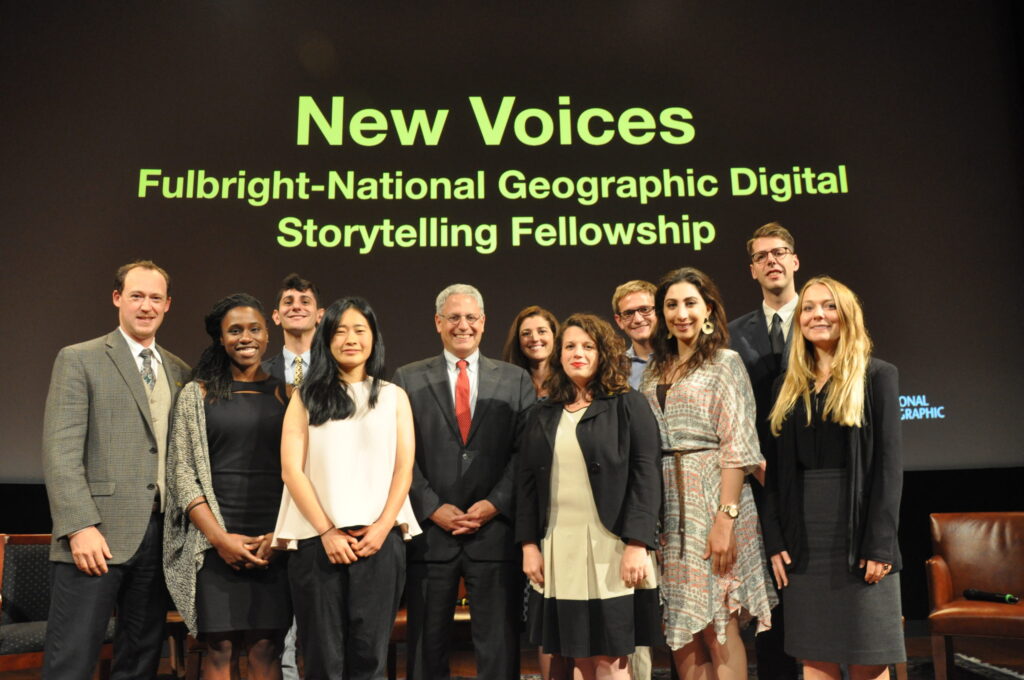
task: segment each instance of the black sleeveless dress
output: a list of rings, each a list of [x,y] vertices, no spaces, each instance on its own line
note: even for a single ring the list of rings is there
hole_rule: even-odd
[[[285,405],[278,397],[278,389],[283,400],[284,388],[280,380],[272,377],[262,382],[232,382],[230,399],[205,403],[207,435],[214,492],[228,532],[256,536],[274,531],[283,488],[280,461],[280,444]],[[287,629],[291,625],[292,614],[285,554],[276,553],[268,569],[242,569],[236,572],[222,560],[214,548],[206,552],[202,569],[198,572],[196,597],[199,632]]]

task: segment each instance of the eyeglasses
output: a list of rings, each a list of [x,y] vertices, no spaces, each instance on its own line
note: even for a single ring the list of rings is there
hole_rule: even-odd
[[[472,326],[480,320],[482,319],[482,315],[470,314],[461,315],[459,314],[453,314],[443,317],[447,323],[454,326],[459,324],[464,319],[468,325]]]
[[[754,252],[751,258],[753,263],[759,265],[764,263],[770,254],[775,260],[779,260],[793,253],[792,249],[788,247],[778,247],[770,250]]]
[[[630,321],[637,313],[645,317],[653,314],[655,310],[653,306],[642,306],[635,308],[621,311],[619,315],[623,320]]]

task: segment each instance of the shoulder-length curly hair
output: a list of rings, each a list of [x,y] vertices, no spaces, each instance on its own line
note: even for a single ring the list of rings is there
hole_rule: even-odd
[[[818,276],[807,281],[800,292],[794,322],[799,327],[799,318],[804,308],[807,292],[812,286],[821,285],[828,289],[839,319],[839,336],[831,364],[831,373],[823,414],[827,418],[841,425],[859,427],[863,422],[866,376],[872,349],[872,342],[865,325],[861,303],[854,292],[842,283],[828,276]],[[810,393],[816,379],[817,355],[811,342],[801,336],[792,338],[786,375],[769,418],[772,433],[778,435],[786,418],[790,415],[797,401],[802,399],[809,426],[811,417]]]
[[[531,305],[521,310],[516,316],[509,329],[502,353],[503,361],[519,366],[530,372],[531,366],[530,361],[523,353],[519,339],[519,334],[522,323],[527,319],[534,316],[541,316],[548,324],[553,337],[558,334],[559,324],[553,313],[542,307],[535,305]]]
[[[687,360],[683,368],[683,375],[689,374],[714,358],[719,349],[728,348],[729,342],[728,321],[720,293],[716,285],[704,272],[692,267],[684,267],[669,272],[660,280],[655,296],[655,308],[657,319],[656,332],[652,334],[653,357],[651,370],[658,376],[662,376],[671,369],[675,360],[679,355],[678,342],[669,329],[664,313],[664,305],[668,290],[675,284],[685,282],[692,284],[697,290],[709,310],[709,319],[713,326],[713,330],[709,335],[699,331],[694,352]]]
[[[231,362],[221,341],[222,333],[221,323],[230,310],[240,307],[250,307],[258,312],[266,329],[263,305],[256,297],[245,293],[236,293],[218,300],[204,318],[204,327],[212,342],[203,350],[190,378],[202,383],[206,391],[206,399],[211,402],[231,398],[230,390],[232,381]]]
[[[592,398],[627,392],[630,388],[628,381],[629,373],[629,362],[625,355],[626,348],[624,340],[617,335],[609,323],[594,314],[576,313],[564,320],[556,337],[554,350],[548,359],[550,371],[543,387],[552,403],[572,403],[577,397],[577,388],[566,374],[561,361],[561,350],[565,333],[569,328],[576,327],[582,330],[594,340],[598,353],[598,367],[587,388]]]

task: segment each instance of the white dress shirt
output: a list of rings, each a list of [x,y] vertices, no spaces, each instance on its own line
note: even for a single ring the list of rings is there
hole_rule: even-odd
[[[762,300],[762,307],[769,333],[770,334],[773,316],[777,313],[780,316],[782,323],[783,336],[788,340],[790,337],[790,332],[792,325],[799,296],[794,296],[794,298],[777,310],[773,309]]]
[[[477,400],[480,352],[478,350],[465,359],[468,363],[467,370],[470,387],[470,409],[471,417],[475,410],[475,405]],[[459,371],[456,363],[461,360],[446,349],[443,353],[446,363],[447,371],[449,379],[453,406],[456,401],[455,393],[457,380]]]
[[[145,347],[132,338],[120,327],[118,329],[126,341],[130,351],[134,358],[138,369],[141,375],[144,360],[140,355],[144,349],[150,349],[152,352],[152,359],[151,364],[154,375],[154,378],[159,378],[162,364],[162,358],[158,350],[154,339],[149,347]]]
[[[311,350],[308,350],[298,356],[286,348],[282,348],[282,356],[284,360],[284,372],[285,382],[290,385],[294,385],[294,379],[295,361],[296,357],[302,357],[303,373],[304,379],[308,374],[310,363]]]

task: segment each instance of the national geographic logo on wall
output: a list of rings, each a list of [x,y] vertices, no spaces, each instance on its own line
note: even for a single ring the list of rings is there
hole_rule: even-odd
[[[922,420],[945,419],[944,405],[930,405],[927,395],[921,394],[917,395],[900,395],[899,400],[902,414],[900,419],[904,421],[911,420]]]

